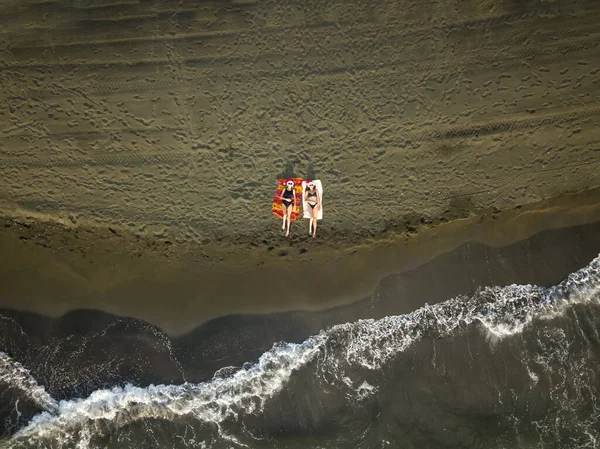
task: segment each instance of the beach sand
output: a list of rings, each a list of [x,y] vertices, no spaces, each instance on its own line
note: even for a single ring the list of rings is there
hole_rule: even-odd
[[[0,210],[11,217],[34,212],[47,218],[165,238],[202,242],[247,243],[259,235],[270,240],[277,228],[269,212],[278,174],[322,179],[328,201],[322,234],[377,235],[389,227],[437,218],[449,220],[462,211],[504,209],[599,186],[600,67],[598,38],[600,7],[592,2],[443,1],[424,7],[421,1],[338,2],[248,1],[204,2],[188,0],[172,5],[160,2],[5,2],[0,9]]]
[[[3,219],[0,270],[1,306],[57,317],[77,308],[98,309],[155,323],[172,335],[179,335],[215,317],[236,313],[267,313],[290,310],[321,310],[358,301],[373,294],[383,277],[407,271],[470,240],[500,247],[547,229],[591,223],[598,220],[600,93],[599,5],[592,2],[453,1],[424,3],[416,0],[368,2],[229,1],[225,2],[94,2],[4,2],[0,8],[0,210]],[[293,223],[291,239],[285,240],[269,208],[278,175],[322,179],[328,204],[316,240],[309,240],[305,220]]]

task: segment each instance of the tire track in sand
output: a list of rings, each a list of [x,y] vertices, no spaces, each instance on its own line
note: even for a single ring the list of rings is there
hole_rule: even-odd
[[[594,106],[587,106],[578,110],[558,113],[552,113],[539,117],[500,120],[492,121],[481,124],[476,124],[471,126],[443,127],[435,128],[412,136],[418,141],[472,137],[477,137],[481,135],[485,135],[523,130],[528,128],[543,127],[576,121],[597,116],[600,116],[600,105]]]
[[[201,162],[208,157],[208,153],[185,151],[174,151],[167,148],[163,151],[119,153],[90,156],[73,156],[69,157],[49,156],[26,157],[8,156],[0,156],[0,169],[5,171],[14,168],[74,168],[86,166],[134,166]],[[513,132],[532,128],[563,124],[600,116],[600,105],[585,107],[579,110],[547,114],[540,117],[498,120],[472,126],[454,127],[438,127],[419,133],[407,133],[399,132],[398,139],[393,139],[397,142],[387,140],[385,145],[404,144],[407,140],[415,142],[474,137],[491,134]],[[362,143],[357,146],[362,147]]]

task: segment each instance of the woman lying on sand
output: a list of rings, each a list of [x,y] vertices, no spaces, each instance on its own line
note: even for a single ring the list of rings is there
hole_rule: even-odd
[[[286,182],[286,188],[282,190],[280,197],[282,203],[283,221],[282,230],[286,230],[286,217],[287,219],[287,230],[285,235],[288,236],[290,230],[291,216],[293,209],[296,205],[296,197],[294,187],[294,183],[291,179]]]
[[[316,236],[317,222],[318,214],[320,206],[320,198],[315,186],[315,183],[309,180],[306,185],[305,196],[304,200],[308,206],[308,210],[310,218],[309,223],[309,232],[314,237]]]

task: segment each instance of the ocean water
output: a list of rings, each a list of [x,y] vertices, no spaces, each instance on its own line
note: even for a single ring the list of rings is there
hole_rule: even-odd
[[[553,288],[545,288],[529,285],[490,287],[434,305],[427,305],[409,314],[340,324],[298,343],[277,342],[256,361],[239,367],[222,366],[208,382],[142,386],[120,383],[88,393],[54,397],[16,358],[0,352],[0,402],[5,433],[0,448],[114,449],[181,448],[588,448],[600,447],[600,256]],[[25,332],[4,316],[4,328],[14,333]]]

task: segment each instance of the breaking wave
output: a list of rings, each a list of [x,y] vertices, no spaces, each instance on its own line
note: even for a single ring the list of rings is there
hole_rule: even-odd
[[[386,395],[408,384],[406,374],[398,375],[409,364],[429,376],[441,369],[447,374],[451,368],[438,368],[424,345],[440,351],[451,347],[452,341],[468,334],[468,346],[479,335],[481,355],[517,335],[522,339],[523,360],[518,361],[508,358],[505,364],[518,363],[506,373],[525,371],[531,387],[521,394],[507,384],[512,381],[493,377],[498,398],[490,409],[513,431],[495,429],[498,444],[508,441],[527,447],[559,447],[567,439],[576,447],[584,447],[597,437],[598,411],[585,409],[591,404],[583,397],[595,388],[596,372],[584,358],[596,349],[597,342],[588,334],[598,334],[597,328],[572,336],[559,325],[553,331],[543,324],[565,317],[575,306],[590,307],[598,303],[600,288],[600,257],[555,287],[548,288],[526,285],[485,288],[473,294],[460,296],[439,304],[425,306],[406,315],[358,321],[335,326],[298,344],[276,344],[255,363],[217,375],[210,381],[198,384],[154,385],[144,388],[128,385],[95,391],[86,398],[56,401],[44,391],[23,367],[5,354],[0,353],[0,381],[9,383],[35,400],[45,411],[35,416],[6,443],[8,448],[24,448],[179,447],[304,447],[310,434],[313,447],[352,447],[348,436],[333,431],[347,425],[349,429],[362,429],[351,435],[355,443],[359,438],[363,447],[382,447],[392,431],[379,429],[374,416],[400,416],[404,411],[387,408]],[[547,417],[529,417],[537,426],[535,438],[526,436],[534,431],[514,423],[521,409],[520,401],[529,400],[534,393],[561,403],[576,397],[569,407],[577,413],[585,413],[587,426],[583,429],[581,420],[567,428],[549,430]],[[557,378],[569,392],[568,377],[575,374],[586,381],[582,390],[557,400]],[[585,340],[589,346],[575,363],[571,360],[576,352],[572,343],[556,343],[557,338],[562,342],[571,339]],[[484,442],[463,430],[455,438],[464,438],[469,447],[484,447]],[[406,435],[406,447],[417,447],[419,441],[427,441],[428,435]],[[557,353],[554,359],[540,356],[551,340]],[[479,370],[478,363],[488,363],[470,355],[471,370]],[[432,400],[454,393],[442,389]],[[546,413],[561,413],[548,404]],[[530,359],[545,369],[531,368]],[[440,387],[430,384],[422,386],[423,390]],[[474,384],[479,394],[488,387],[476,387],[477,378]],[[461,363],[459,372],[469,372]],[[418,410],[411,397],[410,407]],[[460,381],[452,377],[456,389]],[[441,349],[432,342],[442,341]],[[579,319],[577,313],[568,320]]]

